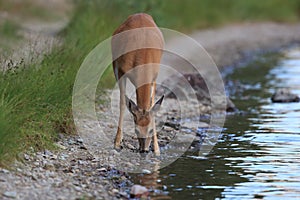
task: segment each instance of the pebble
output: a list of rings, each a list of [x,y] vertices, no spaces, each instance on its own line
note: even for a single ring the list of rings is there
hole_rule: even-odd
[[[144,169],[143,168],[142,173],[147,174],[151,174],[151,171],[146,169]]]
[[[18,168],[15,170],[20,173],[24,172],[23,171],[22,169]]]
[[[107,169],[103,167],[99,169],[97,170],[99,171],[107,171]]]
[[[10,173],[9,172],[9,170],[4,169],[0,169],[0,172],[6,174]]]
[[[130,194],[131,198],[144,198],[148,196],[149,194],[149,192],[147,188],[143,186],[139,185],[134,185],[131,187]]]
[[[83,143],[83,139],[79,138],[75,141],[78,141],[76,142],[82,144]]]
[[[74,188],[77,192],[81,192],[82,190],[82,188],[78,186],[74,186]]]
[[[124,165],[129,168],[135,167],[134,166],[134,164],[130,162],[128,162]]]
[[[4,196],[8,198],[16,198],[17,197],[17,193],[14,191],[7,191],[3,193]]]
[[[29,160],[30,158],[31,157],[27,154],[24,154],[24,158],[25,160]]]
[[[112,189],[112,193],[116,193],[114,194],[119,193],[119,190],[117,189]]]
[[[132,149],[132,150],[136,149],[132,144],[128,143],[127,142],[126,146],[128,149]]]
[[[86,162],[81,160],[78,160],[78,164],[81,165],[82,165],[86,164]]]
[[[66,150],[67,148],[67,147],[62,145],[58,143],[57,143],[54,145],[63,150]]]
[[[52,155],[52,151],[51,153],[50,151],[46,149],[44,152],[44,155],[48,155],[48,156]]]
[[[47,163],[45,164],[44,165],[44,169],[49,170],[55,170],[55,166],[51,163]]]

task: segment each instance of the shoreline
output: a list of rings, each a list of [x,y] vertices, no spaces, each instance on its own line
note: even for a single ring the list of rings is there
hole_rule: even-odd
[[[224,70],[227,66],[234,66],[243,61],[252,59],[254,56],[263,52],[278,51],[278,50],[300,42],[300,32],[300,24],[289,24],[270,22],[260,22],[258,23],[251,23],[235,24],[215,29],[211,29],[192,33],[190,36],[198,42],[205,48],[220,70]]]
[[[18,162],[11,166],[16,168],[11,170],[0,169],[0,194],[3,199],[39,199],[42,195],[44,199],[51,199],[55,198],[68,199],[83,197],[99,199],[103,198],[124,197],[126,194],[120,185],[126,183],[130,185],[126,175],[109,167],[105,162],[94,159],[83,144],[81,139],[76,136],[63,136],[57,143],[59,150],[51,152],[47,150],[41,152],[21,153],[21,159],[22,163]],[[300,24],[281,24],[266,22],[265,23],[237,24],[223,27],[215,29],[203,30],[192,33],[190,36],[200,43],[204,47],[215,62],[220,70],[224,71],[229,67],[244,62],[245,59],[249,60],[261,52],[272,51],[300,42]],[[106,124],[107,129],[112,129],[111,124]]]
[[[264,52],[277,51],[282,48],[284,48],[296,43],[300,43],[300,23],[294,24],[289,24],[270,22],[260,22],[256,23],[251,23],[235,24],[215,29],[211,29],[195,32],[189,35],[202,45],[212,58],[220,70],[224,70],[228,67],[235,66],[239,63],[253,58],[253,56]]]

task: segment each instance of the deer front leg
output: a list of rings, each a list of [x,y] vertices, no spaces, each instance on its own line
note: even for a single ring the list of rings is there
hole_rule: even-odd
[[[152,84],[151,93],[151,106],[149,107],[152,107],[153,106],[155,102],[155,97],[156,87],[156,83],[155,80]]]
[[[156,126],[154,122],[153,133],[153,143],[154,153],[156,156],[160,156],[160,151],[158,143],[157,133],[156,130]]]
[[[125,98],[126,81],[125,78],[121,78],[119,81],[120,97],[120,110],[118,126],[117,133],[114,142],[114,148],[118,150],[121,148],[121,143],[123,136],[122,129],[123,127],[124,113],[126,105]]]
[[[154,153],[156,156],[160,156],[160,151],[158,143],[157,133],[156,130],[155,117],[153,117],[154,122],[153,125],[154,123],[153,132],[153,143]],[[155,95],[156,87],[156,83],[155,80],[152,84],[151,99],[151,108],[154,105],[155,101]]]

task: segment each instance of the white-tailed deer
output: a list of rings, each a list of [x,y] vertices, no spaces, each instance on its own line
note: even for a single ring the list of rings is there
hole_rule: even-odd
[[[127,20],[117,28],[117,30],[113,33],[112,44],[113,65],[114,73],[119,85],[120,93],[120,111],[118,128],[114,143],[115,148],[118,149],[121,147],[123,122],[125,107],[126,106],[134,118],[135,126],[135,131],[137,135],[139,143],[139,148],[140,152],[148,152],[151,141],[153,138],[153,147],[155,155],[159,155],[160,153],[157,137],[154,114],[158,111],[163,100],[164,95],[154,104],[156,84],[156,79],[158,75],[160,62],[164,43],[163,37],[161,32],[150,15],[141,13],[129,16]],[[136,89],[136,104],[126,96],[126,79],[128,79],[132,82]],[[119,51],[127,53],[119,55]],[[146,29],[150,27],[150,31]],[[117,35],[123,35],[119,37],[119,39]],[[134,49],[133,46],[138,48]]]

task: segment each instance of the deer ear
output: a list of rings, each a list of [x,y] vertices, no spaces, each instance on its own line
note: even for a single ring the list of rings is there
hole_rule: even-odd
[[[159,111],[163,100],[164,98],[164,94],[153,106],[151,109],[151,112],[155,113]]]
[[[136,104],[130,99],[125,95],[126,105],[128,109],[131,113],[135,115],[135,114],[138,110],[138,108]]]

